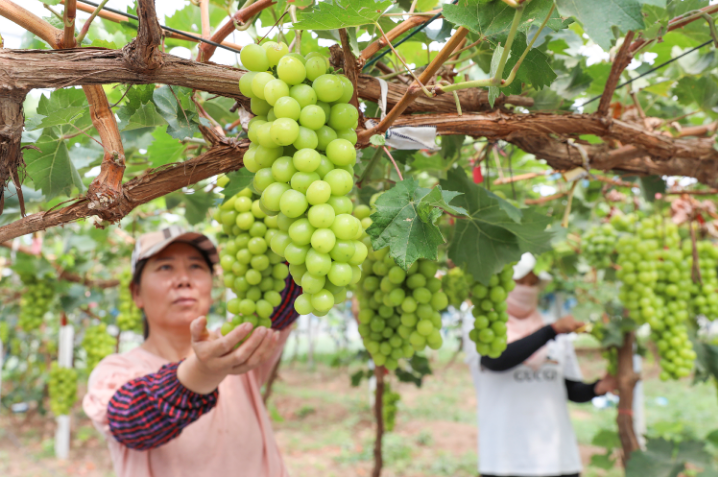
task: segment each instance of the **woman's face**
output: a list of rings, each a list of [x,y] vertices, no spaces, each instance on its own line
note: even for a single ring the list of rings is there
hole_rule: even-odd
[[[133,285],[132,290],[135,304],[144,310],[150,325],[150,329],[164,328],[187,327],[195,318],[208,314],[211,304],[212,275],[209,267],[200,252],[194,247],[185,243],[175,242],[149,259],[143,269],[139,286]]]

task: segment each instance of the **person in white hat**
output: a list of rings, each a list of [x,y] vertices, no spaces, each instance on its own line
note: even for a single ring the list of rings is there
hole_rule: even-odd
[[[567,402],[587,402],[596,396],[614,390],[617,384],[615,378],[608,375],[595,383],[584,383],[572,343],[567,335],[584,325],[568,315],[551,324],[546,324],[537,310],[542,276],[534,274],[535,258],[527,252],[514,268],[515,289],[509,294],[507,300],[509,319],[507,326],[508,347],[499,358],[479,356],[473,346],[467,345],[466,353],[478,399],[479,445],[479,473],[483,477],[577,477],[581,471],[581,463],[576,438],[571,425]]]
[[[187,233],[175,226],[143,235],[138,239],[132,258],[132,296],[145,315],[145,341],[141,346],[126,353],[111,355],[100,362],[90,376],[87,395],[83,398],[83,409],[107,439],[117,477],[151,477],[155,476],[192,477],[227,475],[259,477],[287,476],[260,390],[278,359],[289,332],[288,326],[298,317],[292,303],[301,290],[288,276],[280,305],[275,308],[272,318],[272,330],[261,327],[252,330],[251,323],[243,323],[225,336],[206,329],[206,315],[210,309],[213,269],[218,261],[217,251],[210,239],[199,233]]]

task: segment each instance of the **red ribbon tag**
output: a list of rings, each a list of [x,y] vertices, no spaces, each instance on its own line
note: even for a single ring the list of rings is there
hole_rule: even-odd
[[[480,164],[474,167],[473,172],[473,179],[475,183],[475,184],[479,184],[483,183],[483,177]]]

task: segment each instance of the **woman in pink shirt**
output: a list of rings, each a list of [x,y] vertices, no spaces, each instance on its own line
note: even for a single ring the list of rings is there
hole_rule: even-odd
[[[205,316],[210,309],[213,269],[218,261],[217,250],[206,236],[196,233],[185,233],[175,225],[161,231],[143,235],[137,242],[132,259],[133,280],[131,285],[134,301],[145,313],[146,339],[141,346],[125,353],[108,356],[92,372],[83,405],[85,412],[107,437],[117,477],[196,477],[226,475],[260,477],[288,476],[272,432],[271,424],[259,390],[279,358],[289,332],[288,326],[297,318],[292,305],[300,291],[289,275],[282,296],[282,303],[274,309],[272,330],[258,327],[242,345],[234,349],[253,329],[247,322],[225,336],[207,329]]]

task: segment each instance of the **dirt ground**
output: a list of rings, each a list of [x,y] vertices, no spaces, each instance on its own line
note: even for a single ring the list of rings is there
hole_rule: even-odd
[[[277,439],[292,477],[324,477],[353,475],[369,477],[373,461],[374,431],[369,391],[366,382],[356,388],[351,387],[348,370],[296,362],[282,364],[269,406]],[[476,400],[466,365],[458,360],[447,368],[445,364],[434,364],[434,375],[427,377],[422,388],[394,381],[391,386],[402,395],[395,431],[386,435],[384,441],[385,477],[468,476],[476,476],[476,450],[478,435],[475,419]],[[0,476],[15,477],[73,476],[102,477],[113,475],[110,459],[103,440],[76,405],[71,456],[68,461],[57,461],[53,456],[54,420],[34,415],[20,415],[0,414]],[[594,378],[603,366],[595,354],[580,359],[587,379]],[[583,408],[571,408],[574,423],[591,418],[591,413]],[[581,454],[585,465],[599,449],[581,444]]]

